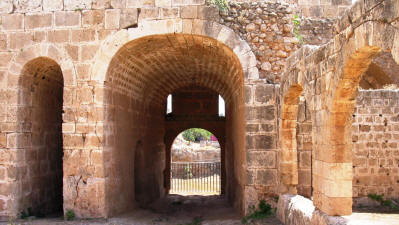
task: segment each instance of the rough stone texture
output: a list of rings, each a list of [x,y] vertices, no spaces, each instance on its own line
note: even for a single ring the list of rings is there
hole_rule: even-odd
[[[327,44],[319,47],[305,46],[292,55],[287,61],[286,71],[281,84],[281,97],[289,92],[291,86],[301,85],[303,89],[303,94],[310,107],[312,122],[313,136],[314,162],[312,167],[313,175],[313,199],[317,208],[330,215],[346,215],[352,213],[352,189],[353,173],[351,122],[352,115],[355,108],[355,99],[362,76],[368,69],[372,59],[382,52],[391,54],[393,60],[397,63],[399,58],[397,49],[399,33],[395,26],[399,6],[397,1],[386,1],[382,2],[372,1],[358,1],[334,26],[339,33]],[[388,21],[380,23],[372,21]]]
[[[220,12],[221,18],[221,23],[231,28],[245,40],[249,43],[256,56],[257,60],[256,64],[260,72],[259,75],[261,79],[265,79],[269,82],[278,83],[282,72],[284,68],[284,64],[285,60],[291,53],[297,49],[297,39],[293,37],[292,30],[293,26],[292,23],[293,9],[287,4],[265,2],[239,3],[231,2],[229,12]],[[262,66],[266,61],[270,66],[266,65]]]
[[[78,217],[108,217],[130,210],[137,201],[145,204],[166,194],[168,189],[169,142],[183,129],[201,124],[207,129],[226,138],[222,145],[222,157],[225,161],[224,175],[226,195],[234,207],[244,214],[261,199],[270,200],[282,191],[291,190],[308,196],[312,189],[316,207],[331,215],[351,213],[352,193],[352,148],[351,121],[358,84],[379,51],[390,53],[391,61],[398,62],[399,36],[397,26],[398,1],[387,0],[379,4],[377,0],[359,1],[342,17],[336,21],[317,17],[331,6],[335,14],[348,5],[348,1],[324,1],[324,5],[310,1],[289,2],[300,6],[273,2],[269,3],[250,1],[232,4],[229,13],[221,13],[214,7],[206,5],[204,0],[174,1],[143,0],[79,1],[78,0],[1,1],[0,62],[0,187],[0,216],[15,217],[28,207],[43,208],[52,207],[53,196],[45,194],[58,186],[46,185],[49,181],[37,174],[47,174],[46,178],[59,180],[56,156],[49,149],[60,149],[60,127],[45,120],[58,121],[62,115],[63,183],[63,210],[73,210]],[[192,85],[210,89],[223,97],[226,102],[226,119],[197,117],[172,119],[165,118],[165,102],[168,94]],[[304,46],[294,53],[299,46],[292,33],[292,16],[302,9],[302,15],[313,15],[314,21],[303,18],[302,33],[308,43],[321,44],[334,34],[331,41],[319,47]],[[47,78],[62,74],[63,82],[37,89]],[[61,106],[59,93],[63,85],[62,111],[45,105]],[[299,90],[286,99],[288,90],[294,86]],[[25,69],[33,66],[29,71],[32,78],[25,79]],[[312,143],[310,148],[310,121],[312,121]],[[47,144],[49,138],[57,140]],[[288,189],[278,189],[285,184]]]
[[[288,225],[342,225],[349,224],[345,218],[339,217],[335,217],[329,216],[323,213],[316,209],[312,201],[308,199],[298,195],[281,195],[278,202],[277,207],[277,217],[283,224]]]
[[[398,144],[398,136],[397,132],[399,128],[398,112],[398,102],[399,94],[398,90],[360,90],[357,99],[356,107],[353,116],[352,134],[353,150],[353,197],[367,197],[368,194],[382,194],[387,198],[397,198],[399,195],[399,186],[398,182],[399,176],[399,164],[398,166],[399,157],[397,152]]]

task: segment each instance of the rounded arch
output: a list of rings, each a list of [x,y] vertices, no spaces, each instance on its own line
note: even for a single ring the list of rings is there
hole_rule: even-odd
[[[224,161],[224,143],[218,140],[223,137],[207,129],[201,128],[206,126],[199,126],[195,127],[177,129],[177,135],[173,135],[170,146],[170,157],[166,158],[170,163],[168,171],[167,169],[168,180],[168,193],[173,194],[184,194],[195,192],[199,192],[206,195],[213,194],[224,194],[225,177],[226,173],[224,172],[225,168]],[[187,187],[182,187],[176,180],[183,175],[181,169],[181,165],[187,164],[193,163],[197,169],[192,173],[198,177],[211,175],[206,168],[200,166],[203,165],[211,165],[214,171],[213,175],[217,175],[217,178],[212,179],[212,186],[200,190]],[[191,145],[181,148],[187,141],[183,133],[194,128],[196,133],[199,129],[210,133],[210,135],[217,138],[218,147],[210,149],[212,151],[202,151],[205,149],[198,149],[198,143],[196,148]],[[199,185],[203,182],[207,183],[207,180],[197,180]],[[196,143],[199,139],[194,138]],[[186,151],[187,149],[191,149],[192,151]],[[199,170],[199,168],[204,168],[204,170]],[[210,136],[208,140],[212,140]],[[196,154],[192,154],[193,150]],[[203,150],[198,152],[197,150]],[[195,164],[199,162],[201,164]]]
[[[391,43],[388,43],[377,46],[367,45],[356,48],[347,47],[348,56],[343,58],[343,67],[339,75],[333,79],[330,91],[332,97],[328,99],[328,115],[323,122],[324,131],[322,134],[322,140],[327,140],[320,145],[316,151],[315,171],[315,196],[316,206],[325,212],[330,215],[350,215],[352,212],[353,178],[352,135],[352,115],[354,111],[360,83],[364,75],[372,63],[373,58],[383,52],[391,53],[396,63],[395,54],[387,45],[395,48],[395,44]],[[378,44],[378,37],[374,36],[365,42]],[[323,188],[327,185],[333,187],[329,189]]]
[[[22,129],[16,132],[16,142],[14,147],[25,154],[24,161],[17,166],[17,170],[26,171],[30,176],[22,177],[16,182],[29,188],[24,190],[23,194],[19,197],[23,199],[17,207],[20,212],[31,208],[33,214],[38,216],[62,211],[63,207],[63,152],[62,119],[64,80],[63,74],[60,65],[54,60],[48,57],[36,57],[24,64],[18,82],[18,100],[16,110],[17,114],[16,122]]]
[[[174,132],[169,135],[174,136],[172,143],[176,140],[177,136],[187,130],[193,128],[199,128],[208,131],[214,135],[217,139],[219,143],[220,142],[224,139],[223,134],[220,133],[220,130],[215,129],[214,127],[200,126],[195,126],[195,127],[188,125],[187,125],[183,127],[179,127],[176,131],[175,129]]]
[[[256,79],[260,77],[256,65],[256,58],[248,44],[243,40],[229,28],[218,23],[206,21],[197,22],[196,26],[201,27],[213,27],[208,29],[194,29],[189,31],[181,30],[176,30],[171,26],[165,26],[165,29],[152,29],[142,23],[138,28],[134,28],[121,30],[107,38],[100,47],[96,54],[94,66],[92,68],[90,78],[103,84],[106,80],[107,73],[113,57],[128,43],[147,37],[165,35],[182,35],[180,36],[189,38],[193,36],[197,36],[204,37],[215,40],[229,48],[239,60],[242,72],[246,80],[247,79]]]
[[[52,60],[58,64],[62,72],[65,86],[71,86],[76,83],[76,79],[74,66],[73,62],[68,53],[64,49],[59,47],[52,44],[43,43],[29,46],[23,49],[15,56],[10,64],[9,69],[9,76],[21,76],[22,73],[25,66],[28,63],[33,60],[40,57],[47,58]]]
[[[164,178],[168,144],[165,143],[166,122],[164,112],[164,106],[167,95],[178,88],[193,85],[198,85],[212,89],[223,96],[226,102],[226,121],[215,121],[225,129],[231,143],[226,142],[229,164],[231,181],[228,185],[229,198],[237,208],[244,210],[245,167],[239,166],[245,164],[245,121],[244,80],[257,78],[256,59],[248,45],[237,37],[231,30],[215,23],[215,27],[209,33],[205,30],[186,33],[182,31],[175,32],[162,29],[153,29],[149,26],[122,30],[114,34],[105,40],[95,56],[95,61],[91,73],[91,80],[103,89],[103,93],[95,92],[103,97],[105,137],[105,143],[111,143],[106,150],[113,162],[108,162],[111,166],[106,168],[114,175],[106,181],[106,200],[110,214],[121,212],[127,208],[129,203],[121,204],[114,196],[120,196],[120,189],[129,185],[115,171],[121,170],[129,163],[126,155],[139,137],[143,141],[146,157],[150,158],[153,166],[146,172],[154,178],[150,183],[158,188],[151,193],[152,200],[164,196],[167,185]]]

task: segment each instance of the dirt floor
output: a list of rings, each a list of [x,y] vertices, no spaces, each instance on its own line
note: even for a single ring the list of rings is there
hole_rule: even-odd
[[[344,216],[347,220],[348,225],[399,225],[399,209],[386,206],[376,205],[362,206],[357,206],[353,208],[353,214],[349,216]]]
[[[235,212],[225,199],[219,196],[188,196],[170,195],[166,198],[160,200],[149,207],[149,209],[138,209],[133,212],[118,216],[118,217],[107,219],[65,221],[61,218],[32,219],[28,220],[19,220],[12,222],[5,222],[0,224],[36,224],[40,225],[61,224],[74,224],[89,225],[94,224],[125,225],[129,224],[134,225],[237,225],[242,224],[241,218],[237,212]],[[277,225],[282,225],[273,215],[270,218],[262,220],[252,224]]]

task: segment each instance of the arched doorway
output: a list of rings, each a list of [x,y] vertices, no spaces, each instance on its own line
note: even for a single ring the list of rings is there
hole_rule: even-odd
[[[23,142],[17,140],[15,148],[23,148],[25,156],[25,160],[18,166],[23,168],[27,175],[22,180],[24,187],[24,192],[22,196],[20,208],[21,215],[32,216],[43,216],[55,213],[61,213],[63,208],[63,148],[62,125],[63,93],[64,84],[62,71],[60,67],[56,62],[49,58],[43,57],[38,57],[30,61],[24,65],[19,83],[19,110],[17,116],[21,124],[25,128],[22,133],[17,134],[18,138],[24,138]]]
[[[168,183],[165,177],[168,170],[168,144],[166,140],[168,124],[175,122],[189,124],[187,117],[183,116],[168,118],[166,114],[166,99],[169,94],[185,88],[203,88],[211,90],[216,93],[216,103],[220,94],[226,102],[226,116],[219,120],[217,102],[215,118],[211,114],[203,117],[199,114],[194,116],[200,120],[212,120],[215,126],[226,132],[226,155],[221,157],[225,162],[227,174],[225,187],[226,195],[232,204],[238,207],[242,207],[241,202],[245,180],[243,179],[245,171],[241,165],[245,159],[244,142],[245,144],[243,81],[244,77],[240,61],[230,48],[215,39],[198,35],[168,34],[148,36],[126,43],[113,57],[107,70],[104,95],[105,121],[105,143],[109,143],[105,151],[110,157],[106,169],[109,175],[106,181],[106,200],[109,204],[110,213],[122,212],[131,206],[135,195],[131,180],[134,175],[133,169],[128,169],[132,159],[132,148],[140,139],[142,142],[147,179],[140,178],[141,185],[147,187],[146,192],[141,194],[150,201],[162,198],[168,191]],[[192,100],[188,100],[187,104],[197,104]]]
[[[221,146],[214,134],[204,129],[198,128],[190,128],[180,133],[175,139],[171,148],[171,171],[170,169],[171,188],[168,194],[189,195],[200,195],[204,196],[211,195],[221,195]]]

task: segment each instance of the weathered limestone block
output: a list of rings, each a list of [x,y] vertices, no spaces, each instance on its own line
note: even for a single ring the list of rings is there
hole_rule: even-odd
[[[121,11],[119,24],[120,28],[124,28],[137,26],[138,22],[138,9],[134,8],[130,9],[124,9]]]
[[[87,9],[91,9],[92,1],[93,0],[64,0],[64,4],[65,10],[78,10]]]
[[[43,10],[46,11],[57,11],[62,10],[64,6],[63,1],[64,0],[43,0]]]
[[[0,2],[0,11],[1,15],[3,13],[11,13],[13,10],[13,5],[12,0],[3,0],[1,1]]]
[[[37,12],[42,10],[42,1],[40,0],[14,0],[15,12],[27,13],[28,12]]]
[[[315,209],[312,201],[299,195],[281,195],[278,202],[277,207],[277,217],[283,224],[288,225],[343,225],[347,224],[346,220],[342,217],[335,217],[329,216]]]

